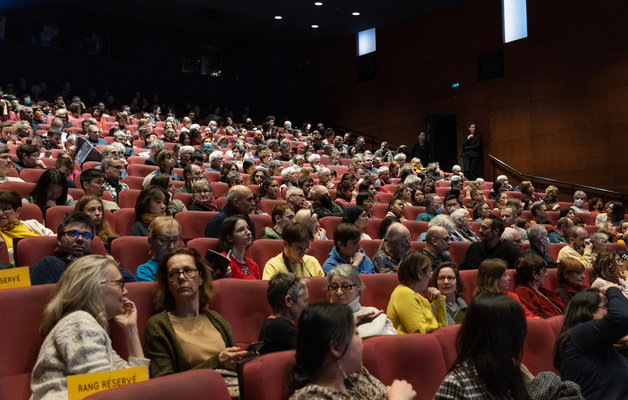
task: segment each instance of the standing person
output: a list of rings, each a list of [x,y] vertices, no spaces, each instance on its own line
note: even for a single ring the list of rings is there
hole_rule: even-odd
[[[472,122],[468,124],[468,134],[463,144],[463,150],[462,154],[464,174],[469,180],[475,180],[477,176],[476,173],[477,161],[481,156],[482,148],[480,135],[476,131],[476,124]]]
[[[429,164],[432,160],[431,159],[431,155],[430,144],[428,141],[427,136],[425,132],[421,131],[418,135],[418,140],[412,148],[411,153],[411,158],[419,158],[422,164],[425,165]]]
[[[112,370],[134,366],[148,365],[150,361],[145,358],[138,334],[137,321],[137,310],[134,303],[126,297],[128,293],[115,261],[111,256],[89,255],[71,263],[61,277],[56,287],[56,292],[44,311],[41,333],[46,336],[31,375],[31,399],[54,398],[67,398],[67,376],[71,375]],[[129,356],[128,362],[121,358],[112,347],[108,331],[110,320],[114,320],[122,329],[126,340]]]

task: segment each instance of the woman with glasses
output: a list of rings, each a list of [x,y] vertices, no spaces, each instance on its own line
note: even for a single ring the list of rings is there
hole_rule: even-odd
[[[88,215],[92,220],[96,229],[96,234],[103,242],[106,248],[109,249],[112,241],[119,236],[111,227],[104,216],[104,207],[100,198],[93,195],[83,195],[77,202],[74,209],[74,212],[80,212]]]
[[[279,272],[268,281],[267,298],[268,302],[272,309],[272,314],[263,322],[259,336],[259,341],[265,342],[263,346],[260,350],[260,354],[264,354],[274,352],[294,349],[296,346],[296,322],[307,305],[308,295],[307,284],[306,280],[303,280],[291,273],[283,272]]]
[[[111,256],[95,255],[88,255],[78,259],[69,265],[57,283],[55,295],[45,308],[40,331],[45,338],[31,375],[31,399],[54,398],[67,398],[66,376],[126,368],[150,364],[149,360],[145,358],[138,334],[137,321],[137,311],[134,303],[126,297],[127,293],[115,260]],[[129,356],[128,362],[121,358],[112,347],[111,340],[108,334],[109,323],[113,319],[121,328],[126,340]]]
[[[145,330],[145,347],[147,356],[150,360],[150,376],[154,377],[201,368],[235,370],[238,363],[246,358],[250,353],[234,346],[235,341],[232,329],[228,322],[214,311],[207,310],[205,306],[211,301],[213,287],[210,268],[206,260],[194,248],[179,248],[165,256],[160,263],[157,272],[157,286],[153,302],[158,313],[148,320]]]
[[[445,262],[440,264],[434,269],[430,283],[430,287],[435,287],[445,297],[448,325],[452,325],[460,323],[464,320],[465,314],[467,310],[467,303],[459,296],[464,290],[464,286],[458,270],[454,263],[450,262]],[[432,310],[435,311],[434,305]]]
[[[328,285],[328,293],[330,302],[347,305],[349,306],[354,316],[358,322],[358,332],[361,338],[383,335],[396,335],[397,332],[393,325],[392,321],[380,310],[373,307],[365,307],[360,304],[360,297],[364,288],[360,275],[354,267],[348,264],[340,264],[327,273]]]
[[[148,240],[151,250],[152,258],[145,263],[138,266],[136,273],[136,281],[155,281],[158,266],[165,254],[182,246],[181,239],[181,228],[179,222],[171,217],[165,216],[161,216],[154,219],[150,225],[149,229]]]
[[[221,210],[215,205],[214,201],[213,192],[210,183],[207,179],[203,178],[196,181],[192,184],[192,204],[188,208],[189,211],[214,211],[218,212]]]
[[[22,209],[22,200],[19,194],[12,190],[0,190],[0,233],[7,246],[9,254],[10,262],[13,263],[14,244],[13,240],[31,236],[54,236],[55,233],[36,220],[20,220],[19,216]]]
[[[415,250],[409,250],[401,259],[397,272],[400,284],[392,292],[388,306],[387,313],[397,331],[402,334],[420,332],[424,333],[438,328],[447,325],[447,318],[445,302],[445,298],[436,287],[428,287],[432,271],[432,264],[429,258]],[[421,296],[421,292],[425,293],[427,297]],[[431,302],[435,303],[433,312]]]
[[[222,223],[220,229],[220,233],[217,250],[219,252],[230,260],[229,268],[231,269],[230,278],[253,280],[257,280],[261,279],[260,270],[258,264],[250,258],[245,256],[245,251],[253,242],[253,238],[247,221],[243,215],[235,215],[225,219]]]
[[[135,211],[136,221],[131,227],[129,231],[129,236],[148,236],[150,223],[156,218],[160,216],[165,216],[169,201],[169,193],[164,189],[157,186],[150,186],[141,191],[136,202]]]

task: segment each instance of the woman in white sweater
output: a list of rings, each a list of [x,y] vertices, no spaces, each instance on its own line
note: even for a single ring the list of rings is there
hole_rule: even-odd
[[[67,399],[66,376],[71,375],[105,371],[149,364],[149,360],[145,358],[138,335],[137,320],[137,311],[133,302],[126,298],[127,291],[114,259],[110,256],[88,255],[77,260],[70,264],[61,277],[57,285],[56,292],[44,311],[41,333],[45,338],[32,372],[31,383],[32,399]],[[108,332],[108,322],[111,318],[121,327],[125,335],[129,356],[129,363],[122,358],[114,351]]]

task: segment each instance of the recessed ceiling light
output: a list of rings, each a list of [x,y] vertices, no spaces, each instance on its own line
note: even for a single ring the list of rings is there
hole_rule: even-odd
[[[311,25],[311,28],[316,29],[320,28],[319,27],[319,25],[315,24]]]
[[[282,20],[283,17],[278,15],[273,17],[275,18],[274,19],[278,20]]]
[[[322,2],[318,1],[313,3],[315,4],[313,5],[318,6],[322,6],[323,4]]]
[[[361,13],[356,11],[351,13],[353,14],[351,15],[355,16],[359,16],[360,14]]]

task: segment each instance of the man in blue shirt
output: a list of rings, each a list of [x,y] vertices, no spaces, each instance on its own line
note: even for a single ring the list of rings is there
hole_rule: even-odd
[[[376,273],[373,263],[360,246],[360,237],[362,232],[356,225],[347,223],[340,223],[334,232],[334,240],[335,246],[331,251],[328,258],[323,265],[323,269],[326,273],[332,270],[339,264],[349,264],[358,270],[359,273]]]
[[[439,196],[433,193],[427,195],[425,199],[426,211],[418,215],[416,219],[418,221],[426,221],[428,222],[437,215],[441,213],[443,209],[443,205],[441,200]]]
[[[87,127],[87,141],[94,146],[101,145],[106,145],[109,143],[100,137],[101,133],[101,129],[96,125],[90,125],[88,126]]]

